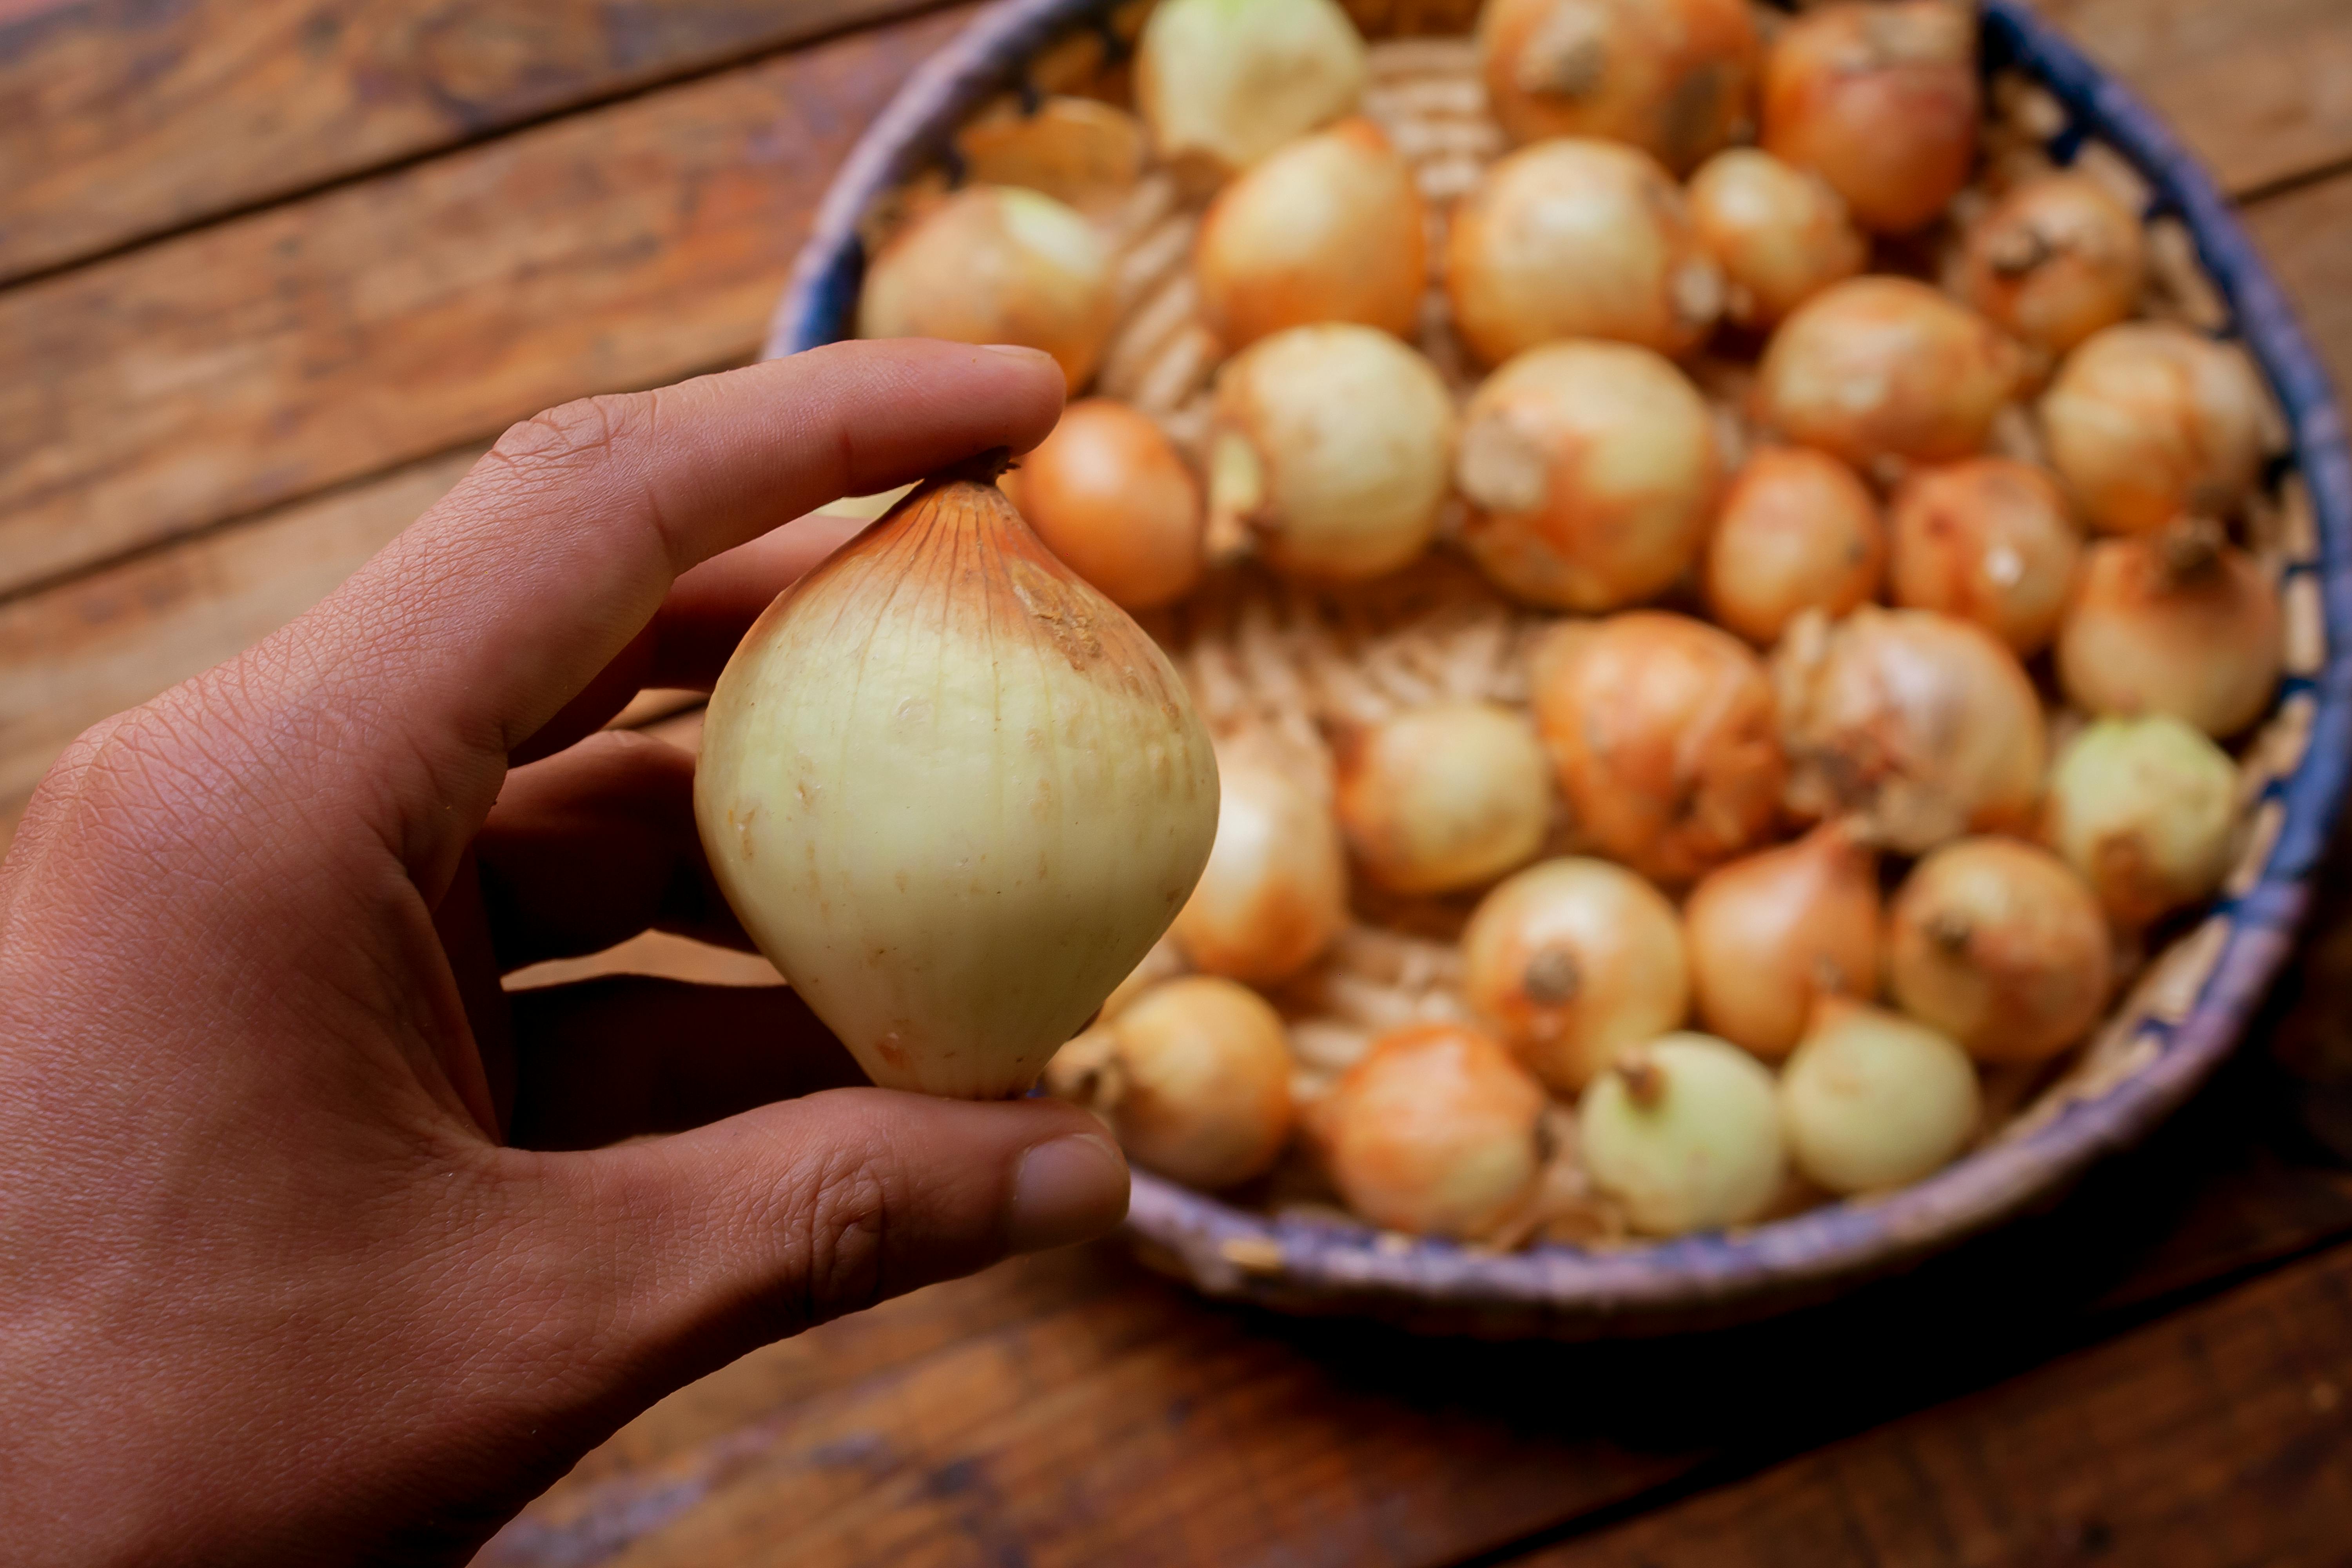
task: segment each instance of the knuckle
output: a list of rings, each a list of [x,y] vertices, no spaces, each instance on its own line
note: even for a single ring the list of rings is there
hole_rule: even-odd
[[[802,1283],[801,1321],[811,1323],[872,1306],[884,1296],[887,1228],[893,1194],[869,1147],[853,1146],[828,1151],[805,1173],[791,1202]]]
[[[570,473],[611,458],[615,449],[648,430],[652,415],[647,400],[643,395],[602,395],[554,406],[508,428],[492,448],[491,457],[510,471],[524,475]]]

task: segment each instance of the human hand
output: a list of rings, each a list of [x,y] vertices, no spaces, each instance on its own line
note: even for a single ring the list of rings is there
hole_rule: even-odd
[[[0,874],[0,1524],[12,1563],[457,1563],[592,1446],[659,1395],[761,1343],[923,1283],[1104,1231],[1125,1211],[1125,1164],[1086,1114],[1055,1103],[959,1104],[861,1088],[845,1054],[783,989],[724,990],[625,979],[506,995],[499,973],[657,927],[742,943],[703,863],[690,813],[691,758],[648,738],[596,731],[641,685],[708,688],[753,616],[847,531],[800,514],[841,494],[875,492],[986,447],[1033,446],[1057,417],[1062,379],[1047,357],[926,343],[842,345],[654,393],[572,405],[512,429],[457,489],[310,614],[236,659],[83,735],[44,781]]]

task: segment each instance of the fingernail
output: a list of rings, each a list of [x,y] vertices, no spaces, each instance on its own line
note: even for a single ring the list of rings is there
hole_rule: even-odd
[[[1003,343],[981,345],[989,352],[1011,357],[1052,361],[1052,356],[1041,350],[1024,345]]]
[[[1016,1172],[1007,1226],[1007,1246],[1014,1253],[1031,1253],[1076,1243],[1105,1233],[1125,1216],[1129,1202],[1129,1172],[1123,1156],[1107,1138],[1089,1134],[1070,1134],[1036,1146],[1024,1152]]]

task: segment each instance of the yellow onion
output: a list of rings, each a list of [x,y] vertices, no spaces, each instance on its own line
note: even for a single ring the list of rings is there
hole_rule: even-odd
[[[1537,724],[1553,760],[1557,776],[1581,828],[1603,852],[1661,883],[1684,884],[1761,841],[1772,827],[1787,772],[1776,731],[1773,689],[1758,657],[1727,634],[1703,622],[1668,613],[1635,611],[1609,618],[1544,666],[1534,698]]]
[[[709,703],[695,789],[696,816],[713,874],[749,935],[879,1085],[978,1100],[1019,1095],[1166,931],[1206,864],[1217,820],[1217,770],[1208,736],[1168,659],[1133,620],[1056,561],[984,474],[1002,462],[929,480],[782,595],[756,622],[724,670]]]
[[[1472,508],[1463,542],[1488,577],[1513,596],[1550,608],[1613,609],[1662,593],[1687,569],[1700,550],[1721,479],[1717,438],[1706,404],[1681,371],[1652,352],[1623,344],[1583,342],[1549,345],[1510,361],[1482,384],[1466,408],[1454,482]]]
[[[1241,984],[1210,976],[1191,976],[1156,985],[1114,1018],[1079,1036],[1055,1057],[1045,1077],[1052,1092],[1096,1110],[1136,1163],[1179,1181],[1209,1190],[1231,1186],[1264,1173],[1284,1151],[1293,1125],[1292,1060],[1282,1019],[1268,1003]]]
[[[1203,504],[1199,485],[1168,438],[1150,419],[1128,405],[1107,398],[1070,404],[1054,432],[1011,473],[1004,487],[1036,532],[1063,562],[1124,609],[1138,610],[1163,605],[1190,592],[1203,570]]]
[[[1517,143],[1565,136],[1603,137],[1637,145],[1681,174],[1748,128],[1760,47],[1745,0],[1490,0],[1479,16],[1478,37],[1483,78],[1493,111]]]
[[[1596,140],[1560,139],[1525,147],[1496,163],[1454,212],[1445,248],[1445,285],[1462,340],[1483,363],[1493,364],[1554,340],[1586,337],[1619,340],[1675,355],[1694,346],[1709,332],[1723,308],[1723,275],[1693,234],[1682,193],[1657,162],[1634,148]]]
[[[1345,13],[1329,0],[1165,0],[1153,10],[1139,39],[1134,65],[1135,96],[1160,158],[1204,182],[1239,171],[1299,135],[1352,111],[1361,96],[1366,72],[1365,45]]]
[[[1356,117],[1281,148],[1235,179],[1208,208],[1195,249],[1194,267],[1205,317],[1229,349],[1239,349],[1283,329],[1321,321],[1354,322],[1408,337],[1416,324],[1427,281],[1425,215],[1410,170],[1372,121]]]
[[[1837,624],[1801,617],[1771,658],[1782,734],[1791,770],[1787,803],[1800,816],[1816,818],[1855,814],[1876,842],[1906,853],[1919,853],[1965,832],[2025,826],[2036,801],[2047,751],[2038,696],[2014,654],[1980,627],[1928,612],[1864,607]]]
[[[1857,222],[1874,232],[1906,234],[1939,216],[1967,181],[1975,155],[1980,111],[1974,8],[1947,0],[1899,0],[1886,4],[1847,3],[1825,5],[1797,19],[1780,33],[1766,55],[1761,100],[1761,145],[1791,164],[1818,170],[1843,196]]]
[[[1837,617],[1871,599],[1877,590],[1887,551],[1876,500],[1851,468],[1825,454],[1801,447],[1766,447],[1755,452],[1733,479],[1706,549],[1703,580],[1708,608],[1716,620],[1758,645],[1776,641],[1797,615],[1810,609]]]
[[[1197,969],[1259,984],[1286,979],[1319,956],[1347,922],[1347,887],[1343,848],[1330,812],[1319,799],[1269,762],[1237,750],[1220,756],[1222,788],[1212,855],[1173,926],[1174,939]]]
[[[1792,844],[1757,853],[1717,869],[1697,884],[1685,903],[1685,929],[1698,1020],[1708,1030],[1767,1059],[1779,1059],[1795,1047],[1821,999],[1839,995],[1870,996],[1876,990],[1881,912],[1874,855],[1846,824],[1831,823]]]
[[[2090,888],[2063,862],[2037,846],[1987,836],[1948,844],[1918,863],[1897,893],[1890,913],[1887,949],[1888,987],[1905,1012],[1952,1037],[1980,1062],[2020,1063],[2045,1060],[2079,1040],[2099,1016],[2107,999],[2112,970],[2111,935]]]
[[[1996,414],[2016,386],[2023,367],[2021,350],[1989,322],[1925,284],[1903,278],[1873,275],[1839,283],[1812,297],[1783,323],[1766,347],[1756,388],[1758,416],[1791,440],[1831,452],[1859,468],[1871,468],[1889,458],[1915,462],[1950,461],[1982,448]]]
[[[2162,527],[2184,512],[2221,516],[2242,500],[2259,475],[2263,454],[2264,394],[2244,355],[2175,323],[2132,321],[2107,328],[2088,339],[2067,358],[2039,408],[2051,461],[2094,527],[2116,533],[2144,533]]]
[[[2063,356],[2096,331],[2132,316],[2147,276],[2146,248],[2140,220],[2097,181],[2082,174],[2057,173],[2025,181],[1969,228],[1961,256],[1958,289],[1973,307],[2025,343]]]
[[[1625,1054],[1592,1083],[1579,1105],[1579,1150],[1596,1187],[1622,1205],[1632,1229],[1655,1237],[1742,1225],[1759,1216],[1778,1196],[1785,1178],[1786,1160],[1772,1076],[1750,1054],[1705,1034],[1671,1034]]]
[[[1570,858],[1543,862],[1506,879],[1482,900],[1462,936],[1465,998],[1475,1014],[1553,1089],[1573,1093],[1620,1052],[1680,1026],[1688,1009],[1689,980],[1684,937],[1674,908],[1655,888],[1622,868],[1595,858]]]
[[[1892,504],[1889,585],[1895,603],[1972,622],[1997,636],[2021,657],[2030,657],[2051,642],[2064,612],[2083,548],[2063,495],[2043,470],[2003,458],[1980,458],[1910,475]]]
[[[2228,544],[2215,524],[2186,518],[2158,535],[2099,542],[2089,550],[2060,634],[2056,658],[2062,684],[2072,700],[2095,714],[2171,714],[2218,738],[2245,730],[2269,708],[2280,677],[2284,655],[2284,624],[2279,592],[2263,568],[2247,553]]]
[[[1338,748],[1337,816],[1358,860],[1376,882],[1402,893],[1433,893],[1476,886],[1527,862],[1540,849],[1549,824],[1551,801],[1546,760],[1533,731],[1524,717],[1491,702],[1455,702],[1415,709],[1363,731],[1342,734]]]
[[[2229,866],[2239,780],[2236,763],[2210,739],[2177,718],[2101,719],[2086,727],[2070,742],[2052,772],[2042,818],[2043,837],[2087,882],[2110,917],[2125,927],[2138,927],[2209,896],[2220,886]]]
[[[959,130],[954,143],[965,180],[974,184],[1028,188],[1083,210],[1100,211],[1131,191],[1145,171],[1148,154],[1146,130],[1133,114],[1088,97],[1048,96],[1028,110],[1009,98]]]
[[[1412,1027],[1385,1036],[1345,1075],[1316,1110],[1316,1126],[1331,1182],[1350,1208],[1376,1226],[1413,1234],[1475,1239],[1496,1230],[1528,1198],[1543,1159],[1538,1127],[1546,1103],[1542,1089],[1499,1045],[1473,1030],[1447,1024]]]
[[[1793,166],[1756,148],[1733,148],[1718,153],[1700,167],[1688,184],[1687,198],[1694,232],[1727,275],[1726,317],[1742,326],[1769,328],[1822,289],[1863,272],[1868,259],[1868,243],[1852,223],[1842,198],[1817,173]]]
[[[1294,328],[1263,340],[1225,364],[1216,382],[1211,454],[1211,546],[1226,555],[1251,542],[1278,570],[1313,577],[1352,581],[1384,574],[1423,554],[1437,530],[1448,492],[1455,424],[1452,402],[1442,378],[1423,357],[1383,331],[1360,325],[1333,323]]]
[[[1116,306],[1114,268],[1109,248],[1084,217],[1053,198],[1024,189],[977,185],[960,191],[886,244],[868,268],[860,296],[856,329],[860,338],[929,337],[977,344],[1014,343],[1044,351],[1055,358],[1073,389],[1092,375],[1113,326]]]
[[[1827,1000],[1783,1071],[1779,1089],[1781,1117],[1791,1156],[1800,1173],[1816,1185],[1840,1194],[1883,1191],[1916,1182],[1945,1165],[1965,1148],[1981,1119],[1981,1098],[1975,1068],[1967,1054],[1951,1038],[1911,1020],[1858,1002]]]

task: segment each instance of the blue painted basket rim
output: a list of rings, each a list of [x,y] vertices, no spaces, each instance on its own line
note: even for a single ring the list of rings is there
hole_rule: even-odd
[[[2231,936],[2188,1012],[2167,1030],[2155,1058],[2099,1094],[2076,1100],[2023,1136],[1980,1150],[1924,1182],[1878,1199],[1837,1204],[1744,1231],[1599,1249],[1550,1243],[1507,1255],[1253,1214],[1139,1171],[1129,1226],[1177,1256],[1202,1285],[1294,1306],[1320,1298],[1538,1310],[1576,1318],[1626,1319],[1777,1295],[1865,1273],[1953,1243],[2061,1189],[2094,1162],[2139,1140],[2189,1096],[2235,1045],[2289,953],[2352,771],[2352,450],[2327,377],[2282,293],[2212,182],[2152,112],[2017,0],[1984,0],[1986,66],[2012,66],[2039,79],[2070,111],[2060,155],[2095,133],[2130,160],[2185,223],[2287,416],[2319,532],[2318,581],[2329,649],[2318,677],[2301,685],[2316,703],[2308,742],[2296,771],[2272,785],[2284,817],[2262,876],[2219,911],[2231,917]],[[776,357],[844,337],[864,265],[857,224],[876,199],[937,157],[965,114],[1007,86],[1016,65],[1067,26],[1105,15],[1113,0],[1001,0],[911,76],[846,161],[823,203],[776,313],[766,353]]]

